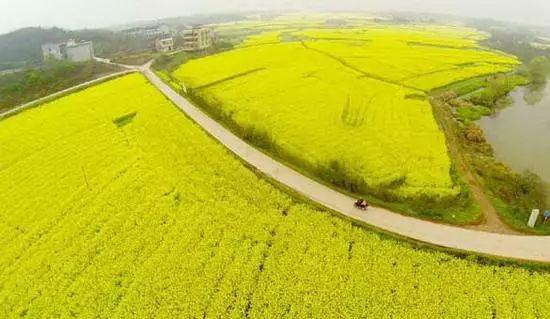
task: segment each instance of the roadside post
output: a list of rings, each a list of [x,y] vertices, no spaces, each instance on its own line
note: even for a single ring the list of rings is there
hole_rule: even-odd
[[[534,228],[535,226],[540,213],[540,210],[538,209],[533,209],[530,216],[528,223],[528,225],[530,228]]]

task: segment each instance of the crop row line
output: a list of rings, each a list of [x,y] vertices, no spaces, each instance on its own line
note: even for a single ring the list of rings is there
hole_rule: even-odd
[[[303,41],[302,42],[303,47],[308,50],[311,50],[331,59],[338,62],[346,68],[350,69],[360,74],[361,74],[361,78],[365,77],[397,86],[409,89],[427,94],[428,92],[413,86],[407,85],[403,83],[372,74],[364,71],[351,65],[338,57],[326,52],[309,46]]]
[[[205,89],[227,81],[246,76],[267,69],[262,67],[263,68],[257,68],[253,69],[243,72],[232,75],[200,86],[195,87],[194,89],[197,90]]]
[[[250,145],[230,132],[220,124],[211,118],[174,91],[149,69],[144,69],[143,72],[150,81],[154,85],[181,110],[214,138],[224,145],[237,156],[267,176],[327,208],[353,219],[393,233],[419,241],[456,250],[473,252],[495,256],[524,260],[546,262],[550,261],[550,253],[548,249],[548,238],[543,236],[520,236],[491,233],[438,224],[398,214],[382,208],[372,207],[366,215],[353,207],[353,198],[321,184],[278,162]]]

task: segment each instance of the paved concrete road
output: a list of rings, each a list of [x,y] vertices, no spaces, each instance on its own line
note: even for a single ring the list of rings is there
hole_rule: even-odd
[[[439,246],[501,257],[542,262],[550,262],[550,237],[538,236],[525,236],[498,234],[465,229],[425,221],[397,214],[387,210],[373,207],[366,212],[353,208],[354,199],[316,182],[267,156],[237,137],[201,111],[169,87],[146,65],[140,69],[153,84],[168,98],[185,113],[214,137],[238,156],[265,174],[322,205],[354,219],[361,221],[381,229],[410,238]]]
[[[366,212],[353,208],[354,199],[316,182],[267,156],[234,135],[215,121],[210,118],[165,84],[150,69],[150,63],[140,67],[133,67],[127,71],[117,73],[83,83],[48,96],[25,104],[1,114],[0,119],[52,99],[124,74],[139,71],[143,72],[150,81],[177,106],[211,135],[241,158],[268,176],[295,190],[305,196],[329,208],[349,217],[366,223],[381,229],[406,237],[444,247],[509,258],[545,262],[550,262],[550,237],[538,236],[521,236],[490,233],[443,225],[400,215],[384,209],[372,207]]]

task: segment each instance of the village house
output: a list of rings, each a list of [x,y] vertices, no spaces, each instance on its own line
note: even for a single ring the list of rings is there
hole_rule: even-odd
[[[47,43],[42,45],[42,52],[44,60],[52,59],[61,60],[65,58],[65,48],[64,43]]]
[[[173,37],[166,37],[164,38],[157,38],[155,41],[155,48],[157,52],[161,52],[164,53],[172,51],[174,48],[174,41]]]
[[[70,41],[59,43],[47,43],[42,45],[42,52],[44,60],[52,59],[61,60],[68,60],[74,62],[81,62],[88,61],[92,60],[94,56],[93,43],[90,41],[77,42],[73,40],[68,40]]]
[[[186,29],[181,32],[181,35],[183,39],[183,50],[190,51],[194,51],[203,50],[208,48],[212,45],[213,41],[213,31],[207,27],[196,26]]]

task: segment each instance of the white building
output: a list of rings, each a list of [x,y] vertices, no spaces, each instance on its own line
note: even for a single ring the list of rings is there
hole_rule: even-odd
[[[212,45],[213,41],[213,33],[211,29],[206,27],[191,27],[193,28],[186,29],[181,32],[181,35],[183,39],[183,49],[188,51],[192,51],[203,50],[208,48]]]
[[[163,25],[156,25],[142,26],[130,28],[122,31],[125,34],[130,37],[135,37],[142,36],[151,39],[164,36],[169,36],[173,34],[172,29],[167,25],[161,24]]]
[[[155,41],[155,48],[157,52],[161,52],[165,53],[173,50],[174,48],[174,39],[171,37],[166,37],[164,38],[157,38]]]
[[[83,42],[79,42],[77,43],[73,41],[69,41],[67,44],[66,51],[67,55],[67,59],[73,62],[80,62],[89,61],[93,59],[94,55],[93,44],[91,41]]]
[[[49,43],[42,45],[42,50],[43,56],[45,60],[50,59],[64,60],[68,60],[74,62],[80,62],[89,61],[93,59],[94,55],[93,44],[91,41],[83,42],[76,42],[73,40],[69,40],[68,42],[60,43]]]
[[[59,60],[64,59],[64,52],[63,43],[48,43],[42,45],[42,53],[45,61],[46,60],[51,59],[55,59]]]

